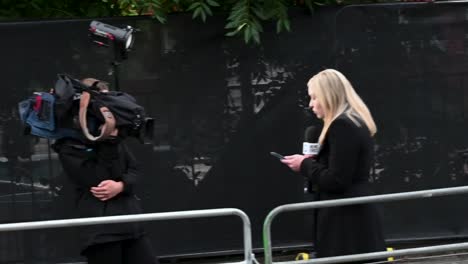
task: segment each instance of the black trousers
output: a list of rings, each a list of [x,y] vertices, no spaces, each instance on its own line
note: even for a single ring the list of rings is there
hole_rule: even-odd
[[[147,237],[144,236],[137,239],[131,239],[113,242],[98,244],[88,247],[83,254],[86,256],[88,264],[160,264],[153,252],[152,247]]]

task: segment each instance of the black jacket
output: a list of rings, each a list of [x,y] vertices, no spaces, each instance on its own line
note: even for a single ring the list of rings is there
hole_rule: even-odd
[[[68,139],[64,139],[56,143],[54,148],[58,153],[63,168],[68,177],[75,184],[76,198],[76,211],[78,217],[93,217],[119,215],[142,213],[138,199],[134,193],[134,187],[138,175],[138,171],[135,159],[126,146],[121,143],[109,143],[103,142],[91,145],[86,145],[80,142]],[[137,238],[144,234],[140,224],[135,222],[133,223],[103,225],[80,227],[80,234],[83,241],[83,250],[89,246],[95,244]],[[124,184],[124,191],[108,201],[101,201],[92,195],[90,188],[97,185],[104,180],[109,180],[122,181]]]
[[[306,158],[301,165],[301,173],[308,178],[317,193],[318,200],[325,200],[364,196],[373,194],[369,182],[369,174],[373,158],[373,140],[367,127],[362,123],[358,126],[344,114],[333,121],[329,128],[320,151],[316,158]],[[378,212],[373,204],[358,205],[339,207],[330,207],[317,210],[316,227],[316,250],[318,257],[334,256],[379,251],[384,251],[385,247]]]

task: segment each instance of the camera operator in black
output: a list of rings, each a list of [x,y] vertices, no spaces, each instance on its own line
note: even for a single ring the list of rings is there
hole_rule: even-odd
[[[54,148],[59,155],[59,159],[66,174],[75,185],[76,195],[76,209],[80,217],[93,217],[134,214],[142,213],[139,201],[134,192],[134,188],[138,175],[138,171],[135,158],[119,136],[115,136],[104,141],[90,142],[69,138],[61,138],[54,144]],[[130,223],[91,226],[80,229],[80,234],[83,241],[82,254],[87,257],[88,264],[154,264],[159,263],[153,252],[152,247],[141,226],[138,222]]]

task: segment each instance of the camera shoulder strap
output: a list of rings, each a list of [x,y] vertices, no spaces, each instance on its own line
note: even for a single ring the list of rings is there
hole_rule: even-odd
[[[79,107],[79,121],[82,131],[86,138],[92,141],[95,141],[107,139],[109,136],[113,136],[117,135],[116,122],[115,118],[113,114],[107,107],[103,106],[98,109],[104,118],[105,122],[100,128],[100,135],[96,137],[92,135],[89,131],[87,124],[87,117],[86,119],[88,105],[89,105],[91,95],[88,91],[83,91],[81,95]]]

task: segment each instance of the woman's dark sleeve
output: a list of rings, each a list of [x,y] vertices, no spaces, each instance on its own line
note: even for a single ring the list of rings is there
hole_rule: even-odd
[[[312,158],[304,159],[301,165],[301,174],[308,178],[314,186],[316,184],[321,191],[342,192],[346,191],[352,182],[352,176],[356,170],[357,163],[359,154],[360,142],[358,134],[358,127],[351,122],[344,119],[336,119],[330,126],[327,135],[328,144],[330,149],[328,159],[328,166],[319,163]]]
[[[124,188],[123,193],[127,194],[131,194],[134,193],[135,186],[137,182],[139,174],[139,167],[137,162],[134,156],[130,151],[126,145],[122,145],[122,150],[124,157],[123,163],[124,165],[124,171],[122,177],[122,181],[124,184]]]

